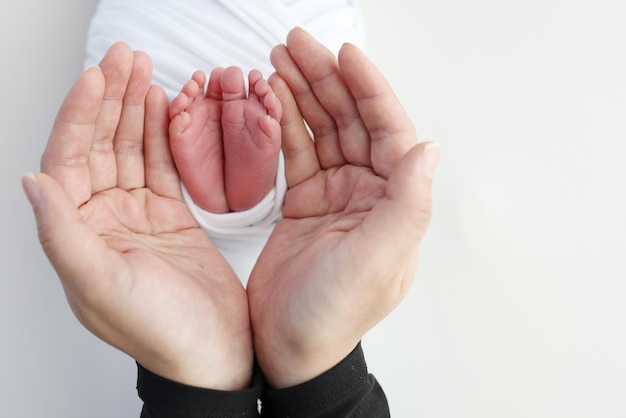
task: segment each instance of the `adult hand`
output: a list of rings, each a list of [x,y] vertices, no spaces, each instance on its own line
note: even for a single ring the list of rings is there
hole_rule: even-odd
[[[152,65],[147,56],[119,43],[113,45],[100,64],[82,73],[62,104],[42,159],[42,172],[23,176],[23,187],[34,209],[41,243],[63,286],[70,306],[82,324],[100,338],[128,354],[149,370],[164,377],[194,386],[227,390],[239,389],[248,386],[252,372],[253,358],[246,293],[233,271],[195,222],[182,199],[179,178],[170,155],[168,141],[168,102],[162,89],[150,85]]]
[[[331,368],[351,352],[365,333],[396,307],[408,291],[416,270],[419,245],[426,231],[431,215],[431,181],[440,153],[436,144],[418,143],[414,128],[386,80],[356,47],[346,44],[341,50],[337,61],[331,53],[301,29],[294,29],[288,36],[286,46],[277,46],[270,55],[277,72],[269,81],[283,104],[283,144],[289,188],[285,200],[282,220],[277,224],[250,277],[248,292],[255,350],[258,362],[270,384],[278,388],[290,386],[309,380]],[[304,118],[314,135],[313,142],[304,124]]]

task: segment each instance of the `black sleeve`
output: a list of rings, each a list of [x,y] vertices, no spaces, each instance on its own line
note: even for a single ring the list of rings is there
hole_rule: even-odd
[[[156,375],[138,364],[138,375],[137,388],[139,396],[144,402],[140,418],[239,418],[258,417],[258,410],[257,403],[263,387],[263,382],[261,377],[257,375],[253,378],[253,384],[251,388],[240,391],[223,391],[198,388],[171,381]]]
[[[385,418],[390,416],[389,408],[385,394],[375,378],[368,371],[360,343],[352,353],[332,369],[312,380],[296,386],[278,390],[266,387],[259,373],[255,373],[252,388],[240,391],[230,392],[196,388],[168,380],[152,373],[138,364],[138,380],[137,387],[140,398],[144,401],[141,418],[221,418],[258,417],[257,399],[261,399],[262,410],[261,417],[269,418]]]
[[[289,417],[308,418],[382,418],[390,416],[389,407],[385,394],[373,375],[369,375],[360,343],[352,353],[331,370],[312,380],[297,386],[278,390],[274,390],[266,387],[262,395],[262,418],[285,418]]]

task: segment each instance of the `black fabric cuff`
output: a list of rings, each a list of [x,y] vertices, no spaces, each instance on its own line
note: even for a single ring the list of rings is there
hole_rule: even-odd
[[[140,418],[221,418],[258,417],[257,402],[263,389],[263,379],[255,372],[251,388],[238,391],[223,391],[199,388],[175,382],[154,374],[137,363],[138,371],[137,388],[139,396],[145,403]]]
[[[348,417],[373,417],[380,418],[389,417],[389,407],[385,394],[373,375],[369,375],[360,342],[353,352],[333,368],[315,379],[296,386],[278,390],[266,387],[261,397],[262,407],[262,417],[287,417],[312,418],[331,417],[335,418]]]

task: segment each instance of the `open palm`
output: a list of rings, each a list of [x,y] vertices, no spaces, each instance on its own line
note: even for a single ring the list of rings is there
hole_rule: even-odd
[[[419,144],[413,127],[386,81],[357,48],[346,44],[340,52],[338,63],[333,55],[302,30],[296,29],[287,37],[287,45],[274,48],[271,59],[278,73],[269,81],[283,104],[283,143],[289,187],[283,209],[283,219],[277,224],[250,277],[248,292],[255,349],[258,361],[271,385],[283,387],[304,382],[329,369],[352,351],[366,332],[396,307],[406,293],[415,273],[419,245],[430,219],[430,177],[421,165],[427,144]],[[305,119],[314,136],[312,141],[302,120]]]
[[[168,138],[168,103],[162,89],[150,85],[152,63],[144,54],[134,53],[125,44],[115,44],[98,67],[89,69],[82,74],[68,95],[60,111],[42,160],[42,173],[34,176],[43,193],[35,208],[43,247],[59,275],[71,307],[79,320],[97,336],[130,355],[145,367],[160,375],[189,384],[217,389],[238,389],[246,386],[251,376],[253,358],[246,295],[242,285],[230,267],[193,219],[182,199],[179,179],[169,151]]]

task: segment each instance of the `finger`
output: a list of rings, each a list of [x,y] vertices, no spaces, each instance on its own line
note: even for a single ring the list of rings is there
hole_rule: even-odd
[[[295,100],[287,84],[277,73],[270,75],[269,83],[282,105],[282,115],[280,123],[282,134],[282,147],[285,160],[285,169],[288,187],[292,187],[311,177],[321,169],[314,144],[305,125]]]
[[[318,100],[305,77],[292,58],[286,46],[280,45],[272,50],[270,58],[273,65],[280,76],[288,86],[302,115],[313,133],[320,164],[323,168],[327,168],[344,165],[346,162],[339,142],[339,138],[335,121]]]
[[[99,65],[105,77],[105,87],[104,100],[96,124],[96,128],[92,143],[91,152],[89,158],[89,164],[92,186],[92,194],[117,186],[117,166],[113,146],[113,142],[120,118],[124,97],[133,66],[133,52],[127,44],[119,42],[112,45],[102,60]]]
[[[105,87],[105,82],[102,72],[99,67],[90,67],[82,73],[67,95],[58,113],[41,161],[41,170],[54,178],[65,190],[77,207],[87,201],[91,195],[91,182],[88,162],[98,114],[102,104]]]
[[[374,280],[384,280],[390,273],[395,277],[387,277],[398,281],[394,283],[388,283],[383,285],[399,290],[401,295],[405,293],[413,276],[417,261],[419,246],[428,228],[432,214],[432,179],[440,156],[440,147],[433,143],[421,143],[409,150],[392,171],[386,186],[385,197],[376,204],[360,226],[359,233],[352,236],[355,245],[359,242],[375,242],[370,265],[363,266]],[[385,263],[376,262],[385,259]],[[394,266],[396,272],[388,266]]]
[[[113,146],[116,160],[117,174],[117,187],[127,190],[144,187],[145,183],[144,157],[143,153],[144,135],[145,99],[151,84],[152,70],[152,64],[150,58],[144,53],[135,51],[132,69],[124,97],[119,123],[115,135]]]
[[[386,189],[386,198],[397,213],[397,217],[390,216],[384,217],[387,221],[401,223],[400,219],[405,219],[407,224],[414,233],[415,241],[420,241],[423,237],[430,221],[432,210],[432,179],[439,160],[441,150],[439,145],[434,143],[422,143],[409,150],[391,173]],[[395,226],[398,233],[401,227]]]
[[[387,178],[396,164],[405,154],[408,150],[417,144],[417,136],[414,127],[391,87],[385,78],[364,54],[355,46],[346,43],[339,52],[339,66],[350,90],[355,99],[360,115],[371,137],[372,157],[373,167],[378,174]]]
[[[338,133],[341,148],[346,159],[352,164],[364,166],[371,166],[370,157],[370,140],[368,132],[361,119],[353,97],[344,80],[344,75],[340,72],[337,60],[332,52],[313,38],[310,34],[300,28],[296,28],[287,35],[287,47],[292,57],[311,87],[313,92],[321,104],[335,121]]]
[[[49,176],[42,173],[29,173],[22,178],[22,184],[25,192],[32,206],[36,220],[40,242],[46,254],[61,280],[66,293],[102,295],[93,285],[102,284],[107,285],[114,256],[100,237],[82,221],[75,204],[59,183]]]
[[[150,190],[158,195],[181,200],[182,195],[179,176],[170,150],[168,134],[169,125],[168,110],[168,99],[163,89],[157,86],[152,86],[147,94],[145,108],[145,184]]]

